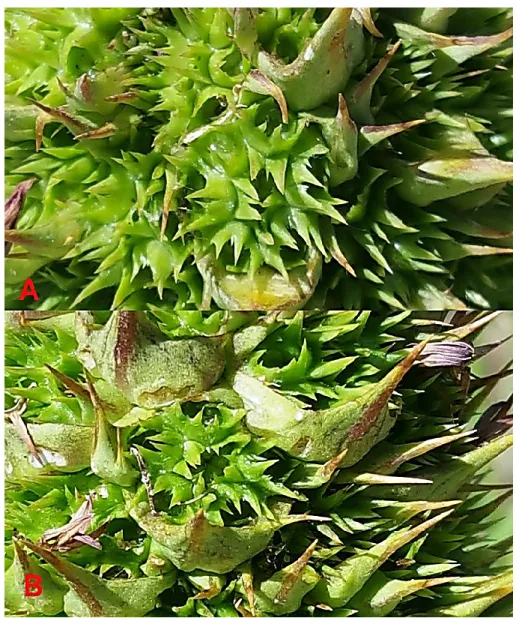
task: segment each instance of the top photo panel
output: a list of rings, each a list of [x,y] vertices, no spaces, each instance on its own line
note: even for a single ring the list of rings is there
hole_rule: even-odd
[[[321,9],[265,8],[104,8],[22,8],[5,10],[5,288],[7,309],[186,309],[277,310],[290,308],[369,309],[508,309],[512,307],[512,9],[503,8]]]

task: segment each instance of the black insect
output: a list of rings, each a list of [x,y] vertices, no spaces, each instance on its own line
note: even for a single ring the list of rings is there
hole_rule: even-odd
[[[261,561],[263,562],[263,566],[267,571],[276,572],[280,570],[290,563],[290,553],[286,544],[279,534],[278,538],[274,537],[272,544],[267,547],[265,551],[261,555]]]

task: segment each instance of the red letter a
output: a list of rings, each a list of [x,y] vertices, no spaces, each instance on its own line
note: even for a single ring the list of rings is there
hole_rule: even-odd
[[[42,593],[42,588],[41,583],[42,579],[41,576],[34,574],[25,574],[25,597],[31,597],[40,596]]]
[[[25,282],[19,298],[19,300],[24,300],[28,296],[32,296],[34,300],[38,301],[39,299],[33,282],[31,278],[27,278]]]

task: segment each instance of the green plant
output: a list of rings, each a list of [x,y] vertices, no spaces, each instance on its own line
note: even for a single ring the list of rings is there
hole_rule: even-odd
[[[497,316],[489,313],[401,313],[381,316],[367,312],[284,312],[268,314],[156,310],[153,314],[132,312],[98,313],[11,312],[6,314],[6,601],[9,614],[89,616],[323,616],[502,616],[510,615],[512,574],[505,561],[513,539],[493,540],[491,533],[498,508],[511,494],[511,489],[482,482],[488,463],[511,446],[509,400],[485,408],[485,400],[510,370],[508,366],[487,377],[477,376],[474,362],[500,345],[499,341],[475,347],[476,335]],[[44,593],[38,597],[24,597],[23,579],[26,573],[40,575]]]
[[[33,275],[41,300],[37,308],[142,309],[158,305],[173,308],[273,309],[298,308],[509,308],[511,275],[512,85],[511,10],[505,9],[201,9],[51,9],[8,9],[6,13],[6,194],[12,197],[5,238],[12,244],[6,264],[7,306],[16,309],[22,281]],[[28,191],[19,189],[21,183],[34,183]]]

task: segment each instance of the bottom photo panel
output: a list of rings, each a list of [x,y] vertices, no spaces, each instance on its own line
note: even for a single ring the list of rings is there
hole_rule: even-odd
[[[362,311],[207,312],[157,310],[146,312],[85,312],[18,311],[5,313],[5,614],[23,616],[503,616],[512,616],[512,313],[456,311],[382,313]]]

